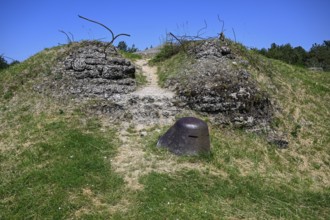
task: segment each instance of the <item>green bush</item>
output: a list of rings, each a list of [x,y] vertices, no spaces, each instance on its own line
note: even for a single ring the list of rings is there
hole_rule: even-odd
[[[173,44],[167,43],[162,47],[160,51],[151,61],[151,63],[154,63],[161,62],[177,54],[181,51],[181,47],[179,45],[175,44]]]
[[[5,60],[3,56],[0,56],[0,70],[3,69],[7,68],[9,65],[6,60]]]

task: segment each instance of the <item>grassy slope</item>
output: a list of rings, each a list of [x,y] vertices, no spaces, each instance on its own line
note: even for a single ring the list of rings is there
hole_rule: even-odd
[[[99,120],[88,116],[81,112],[80,107],[71,103],[67,100],[56,100],[35,92],[33,88],[43,77],[48,77],[51,72],[50,68],[56,61],[56,57],[61,57],[67,51],[65,46],[41,52],[22,63],[0,72],[0,83],[1,87],[0,94],[0,148],[1,152],[0,159],[1,174],[0,187],[0,219],[20,219],[24,218],[41,219],[83,217],[91,214],[100,213],[116,204],[123,191],[123,179],[112,170],[110,159],[116,152],[119,142],[114,128],[101,128]]]
[[[195,168],[173,169],[167,173],[154,171],[141,177],[140,181],[144,188],[137,191],[127,188],[122,177],[111,168],[111,160],[120,146],[115,128],[102,126],[100,119],[84,114],[76,104],[53,99],[34,92],[32,87],[41,77],[49,75],[56,56],[61,56],[64,48],[55,48],[41,52],[23,63],[0,72],[0,165],[1,169],[0,192],[0,218],[106,218],[111,216],[117,219],[196,219],[245,218],[326,219],[330,214],[330,193],[329,102],[329,73],[314,73],[273,60],[269,60],[238,47],[237,49],[252,65],[250,71],[258,82],[269,92],[282,109],[273,125],[289,134],[290,146],[285,150],[278,150],[268,144],[260,137],[237,130],[222,129],[211,126],[212,155],[208,157],[199,157],[177,158],[168,153],[154,148],[160,133],[155,129],[151,129],[145,139],[133,132],[130,137],[136,139],[136,144],[144,149],[146,158],[152,155],[165,162],[174,160],[178,167],[184,164]],[[164,81],[169,73],[174,74],[186,57],[180,54],[162,63],[160,70]],[[195,169],[196,165],[206,169]]]

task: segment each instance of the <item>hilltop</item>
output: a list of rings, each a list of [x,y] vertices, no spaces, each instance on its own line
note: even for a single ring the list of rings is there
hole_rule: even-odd
[[[227,40],[223,42],[215,39],[204,41],[191,41],[184,45],[167,44],[160,48],[156,55],[134,55],[122,54],[113,47],[101,42],[91,41],[78,42],[44,50],[23,62],[0,71],[0,132],[1,174],[0,189],[1,203],[0,218],[83,218],[146,219],[182,218],[186,219],[249,218],[294,219],[309,218],[326,219],[330,214],[329,204],[330,200],[329,102],[329,72],[315,72],[267,58],[237,43]],[[208,123],[211,136],[211,154],[193,157],[179,157],[155,147],[158,139],[177,119],[184,116],[200,117]]]

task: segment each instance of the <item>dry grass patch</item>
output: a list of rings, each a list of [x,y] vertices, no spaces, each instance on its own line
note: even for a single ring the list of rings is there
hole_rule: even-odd
[[[128,188],[129,189],[134,191],[143,189],[143,185],[139,181],[140,178],[152,172],[167,173],[174,173],[183,170],[198,170],[204,173],[206,172],[211,173],[216,173],[223,176],[227,174],[213,167],[196,160],[196,161],[183,160],[179,157],[163,150],[155,148],[158,139],[164,130],[159,129],[155,128],[149,128],[146,132],[147,136],[142,138],[139,132],[133,133],[128,136],[120,137],[123,141],[122,145],[118,150],[117,155],[110,160],[115,170],[123,176]],[[151,153],[157,151],[159,153]]]

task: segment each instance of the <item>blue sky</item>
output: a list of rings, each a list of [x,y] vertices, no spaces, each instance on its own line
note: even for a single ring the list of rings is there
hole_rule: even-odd
[[[102,27],[78,18],[78,14],[103,23],[113,30],[115,34],[122,33],[129,33],[132,37],[121,37],[115,42],[116,46],[120,40],[125,40],[130,47],[133,43],[141,50],[151,45],[156,46],[164,41],[166,31],[178,34],[185,34],[195,35],[204,24],[204,20],[208,23],[208,28],[205,36],[216,36],[221,30],[221,25],[217,18],[217,14],[225,23],[225,36],[234,39],[232,28],[235,30],[237,41],[249,47],[268,48],[271,43],[283,44],[289,43],[293,46],[303,46],[307,51],[315,43],[321,43],[325,40],[330,40],[330,0],[239,0],[128,0],[20,0],[0,0],[0,54],[21,61],[42,50],[68,42],[65,36],[57,30],[62,30],[72,33],[76,41],[80,40],[95,39],[111,40],[111,34]]]

